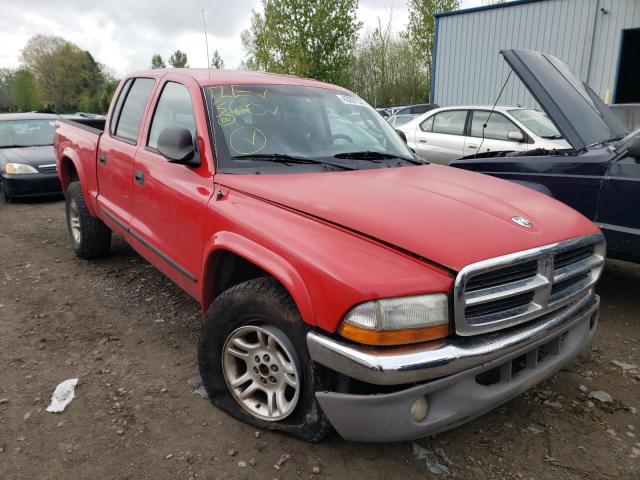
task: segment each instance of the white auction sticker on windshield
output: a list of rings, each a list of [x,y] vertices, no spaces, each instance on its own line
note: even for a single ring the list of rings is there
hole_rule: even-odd
[[[335,95],[344,103],[349,105],[353,105],[366,106],[366,102],[362,99],[354,95],[338,94]]]

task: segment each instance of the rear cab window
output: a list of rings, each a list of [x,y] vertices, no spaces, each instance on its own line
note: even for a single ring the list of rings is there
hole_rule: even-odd
[[[110,124],[110,132],[112,136],[128,143],[134,144],[136,143],[142,119],[151,93],[155,82],[152,78],[142,78],[128,79],[118,98],[112,117],[114,121]]]

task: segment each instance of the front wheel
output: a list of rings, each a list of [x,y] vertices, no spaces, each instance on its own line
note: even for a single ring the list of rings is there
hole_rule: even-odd
[[[0,199],[5,203],[12,203],[12,198],[7,192],[3,182],[0,179]]]
[[[315,398],[315,393],[319,386],[319,377],[307,351],[305,338],[307,330],[290,295],[275,279],[266,277],[245,282],[231,288],[219,296],[208,310],[203,327],[198,356],[201,375],[206,389],[214,404],[231,415],[257,428],[282,431],[309,441],[319,441],[332,430]]]
[[[68,234],[74,251],[79,258],[86,259],[94,259],[105,255],[110,251],[111,237],[111,231],[101,220],[90,215],[86,206],[79,182],[72,182],[69,186],[66,193],[66,218]]]

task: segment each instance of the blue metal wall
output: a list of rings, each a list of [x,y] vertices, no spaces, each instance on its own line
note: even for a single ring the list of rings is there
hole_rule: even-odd
[[[433,101],[443,106],[469,104],[493,104],[510,70],[499,54],[500,49],[517,48],[537,50],[552,54],[565,62],[607,102],[612,101],[616,82],[619,48],[623,28],[640,28],[640,0],[524,0],[512,3],[445,14],[437,17],[437,47],[435,55]],[[536,106],[534,101],[516,76],[512,75],[498,104],[506,105]]]

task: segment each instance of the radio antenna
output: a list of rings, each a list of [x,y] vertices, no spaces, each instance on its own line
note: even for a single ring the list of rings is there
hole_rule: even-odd
[[[206,49],[207,61],[206,65],[208,70],[209,80],[211,80],[211,75],[210,60],[209,53],[208,38],[205,18],[204,9],[201,9],[203,24],[203,25],[205,40]]]

